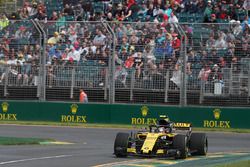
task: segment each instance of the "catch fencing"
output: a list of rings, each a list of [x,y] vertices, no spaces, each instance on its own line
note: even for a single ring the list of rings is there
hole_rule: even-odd
[[[167,24],[155,23],[103,22],[79,22],[69,21],[45,22],[29,21],[33,29],[28,29],[24,22],[19,23],[13,22],[1,32],[6,32],[7,28],[12,33],[22,29],[25,33],[32,32],[29,36],[25,36],[21,39],[29,39],[26,43],[22,43],[14,38],[17,42],[10,41],[10,48],[14,46],[16,52],[23,51],[23,55],[31,58],[19,63],[10,65],[4,61],[0,64],[1,80],[0,92],[2,99],[38,100],[43,101],[72,101],[77,102],[79,98],[79,89],[83,88],[88,95],[90,102],[115,103],[131,103],[172,104],[184,106],[189,105],[222,105],[249,106],[250,92],[250,62],[248,41],[244,39],[245,29],[234,35],[237,24],[218,24],[214,25],[208,24]],[[175,35],[181,44],[174,48]],[[5,33],[1,34],[0,38],[3,38]],[[6,57],[4,51],[2,57]],[[23,48],[28,48],[26,52]]]

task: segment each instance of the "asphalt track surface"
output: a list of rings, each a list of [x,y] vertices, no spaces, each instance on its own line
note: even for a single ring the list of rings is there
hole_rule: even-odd
[[[225,133],[211,132],[207,133],[209,142],[209,157],[201,161],[199,157],[193,162],[193,157],[185,161],[180,160],[176,162],[173,160],[168,161],[137,159],[139,158],[116,158],[113,154],[113,144],[117,132],[130,132],[131,130],[93,128],[73,127],[59,127],[37,126],[32,126],[0,125],[0,136],[17,137],[49,138],[64,142],[74,143],[73,144],[47,145],[33,145],[11,146],[0,146],[0,166],[7,167],[69,167],[110,166],[141,166],[138,164],[146,164],[143,166],[152,166],[152,162],[154,161],[154,166],[167,166],[169,165],[178,166],[177,162],[181,162],[181,167],[185,162],[185,166],[203,166],[207,164],[212,164],[209,162],[220,162],[219,157],[224,156],[224,161],[235,159],[239,157],[248,158],[250,154],[236,154],[239,152],[250,152],[250,134],[238,133]]]

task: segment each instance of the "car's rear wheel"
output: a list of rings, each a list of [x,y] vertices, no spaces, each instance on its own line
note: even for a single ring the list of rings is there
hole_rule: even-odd
[[[114,146],[114,153],[116,156],[117,157],[127,157],[127,151],[129,138],[129,134],[127,133],[118,133],[116,136]]]
[[[173,147],[178,150],[178,153],[175,158],[178,159],[183,159],[187,158],[188,154],[187,139],[186,135],[183,135],[179,134],[175,136],[174,135],[173,143]]]
[[[206,155],[208,150],[208,142],[207,137],[205,133],[192,133],[190,137],[190,145],[191,155]]]

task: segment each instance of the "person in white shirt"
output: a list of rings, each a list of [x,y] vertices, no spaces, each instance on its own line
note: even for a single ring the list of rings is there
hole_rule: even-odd
[[[168,20],[170,24],[173,24],[178,23],[178,19],[174,13],[175,12],[172,12]]]
[[[106,36],[104,35],[100,29],[96,29],[96,35],[93,41],[93,44],[96,46],[104,46],[105,44]]]
[[[226,34],[222,33],[219,33],[219,37],[218,38],[215,42],[215,48],[218,49],[224,49],[228,48],[228,44],[226,40],[225,41],[225,36],[224,35]]]
[[[17,64],[17,60],[14,55],[10,57],[12,58],[8,60],[7,63],[9,65],[16,65]]]

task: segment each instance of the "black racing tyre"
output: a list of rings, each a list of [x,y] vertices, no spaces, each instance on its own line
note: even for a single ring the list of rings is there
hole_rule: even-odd
[[[117,157],[127,157],[127,150],[128,146],[129,134],[127,133],[118,133],[116,136],[114,146],[114,153],[116,156]]]
[[[192,133],[190,137],[190,147],[191,155],[206,155],[208,150],[208,142],[207,137],[205,133]]]
[[[179,134],[175,136],[174,135],[173,142],[173,146],[175,150],[176,148],[179,152],[179,154],[177,154],[175,158],[178,159],[183,159],[187,158],[188,154],[187,139],[186,135],[183,135]]]

